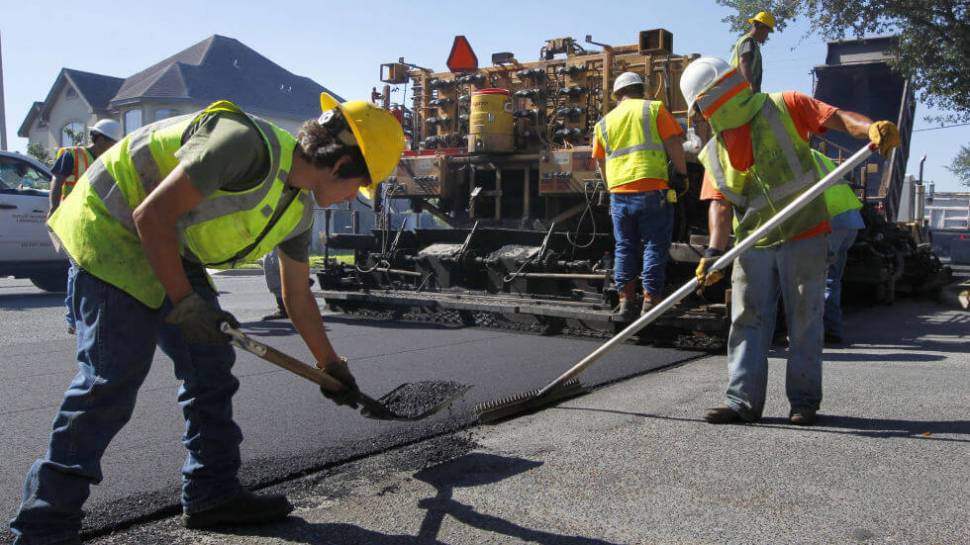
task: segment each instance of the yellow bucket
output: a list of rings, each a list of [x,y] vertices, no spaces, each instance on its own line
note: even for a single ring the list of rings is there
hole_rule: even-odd
[[[506,152],[514,151],[512,100],[510,90],[493,88],[480,90],[472,92],[469,125],[468,152],[473,153]]]

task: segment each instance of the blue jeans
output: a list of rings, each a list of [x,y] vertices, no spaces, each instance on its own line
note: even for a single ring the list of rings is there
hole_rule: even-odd
[[[754,248],[741,255],[735,262],[732,279],[732,322],[728,340],[729,384],[727,390],[727,404],[747,420],[756,420],[761,417],[765,405],[768,371],[768,353],[773,335],[779,294],[782,298],[789,331],[789,350],[786,374],[786,394],[793,409],[818,409],[822,398],[822,352],[823,340],[822,319],[827,247],[826,236],[817,236],[806,240],[790,241],[771,248]]]
[[[69,329],[76,329],[76,321],[74,317],[73,303],[74,291],[74,278],[77,273],[77,266],[74,261],[69,259],[69,266],[67,272],[67,279],[65,303],[66,309],[66,322]]]
[[[181,499],[185,512],[196,512],[219,504],[242,492],[236,475],[240,465],[239,446],[243,436],[232,418],[231,398],[240,384],[230,371],[236,357],[231,345],[198,345],[186,343],[176,327],[163,322],[172,305],[168,301],[158,310],[151,310],[121,290],[80,269],[73,279],[76,305],[78,373],[70,385],[54,420],[47,455],[33,464],[26,479],[22,505],[11,525],[18,545],[75,543],[81,526],[82,507],[89,494],[90,485],[102,482],[101,458],[110,441],[132,416],[138,391],[148,373],[157,345],[174,361],[175,376],[182,382],[177,398],[186,421],[182,441],[188,452],[182,471],[183,481]],[[216,302],[216,295],[201,269],[189,274],[193,289],[208,301]]]
[[[615,246],[614,279],[618,290],[636,277],[638,271],[642,270],[641,277],[644,292],[656,297],[661,297],[663,293],[667,259],[671,241],[673,225],[673,206],[666,201],[665,191],[653,191],[645,193],[614,193],[610,195]],[[642,269],[640,262],[640,242],[643,242]]]
[[[844,337],[844,326],[841,305],[842,280],[847,260],[847,254],[857,237],[858,229],[836,229],[829,235],[828,246],[828,254],[829,260],[824,297],[825,301],[824,310],[824,334],[840,337]]]

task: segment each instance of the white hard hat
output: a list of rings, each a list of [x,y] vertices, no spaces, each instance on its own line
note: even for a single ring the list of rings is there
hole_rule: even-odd
[[[644,80],[639,74],[632,72],[624,72],[617,77],[614,82],[612,92],[613,99],[615,99],[619,90],[634,85],[644,85]]]
[[[102,135],[116,142],[120,141],[124,137],[121,125],[117,121],[109,119],[101,119],[95,123],[95,125],[91,127],[90,132],[97,133]]]
[[[712,57],[700,57],[689,64],[681,76],[680,83],[680,88],[688,106],[688,112],[691,113],[697,97],[701,95],[717,82],[726,74],[734,69],[730,64],[720,58]]]

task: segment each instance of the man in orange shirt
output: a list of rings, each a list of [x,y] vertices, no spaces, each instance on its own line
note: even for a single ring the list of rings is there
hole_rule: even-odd
[[[701,200],[711,200],[709,215],[710,241],[696,273],[703,286],[711,285],[724,276],[720,271],[708,273],[708,267],[726,250],[733,217],[735,238],[742,240],[820,179],[808,143],[811,134],[835,129],[859,138],[869,138],[886,155],[898,142],[898,129],[889,121],[874,122],[861,114],[845,111],[794,91],[768,94],[754,93],[742,75],[722,59],[703,57],[692,62],[681,77],[681,88],[692,114],[696,105],[716,134],[698,156],[706,170]],[[768,367],[767,354],[774,328],[778,297],[782,298],[789,324],[789,350],[785,390],[791,405],[790,422],[800,425],[814,425],[822,397],[822,316],[827,258],[828,211],[821,197],[809,203],[736,259],[732,279],[732,322],[728,340],[729,381],[726,405],[708,410],[704,420],[716,424],[758,421],[764,408]]]
[[[666,263],[672,235],[673,208],[668,199],[668,158],[675,165],[675,188],[687,174],[683,148],[683,131],[661,101],[644,100],[644,81],[637,73],[625,72],[614,81],[613,96],[618,102],[617,106],[596,125],[593,153],[610,194],[615,245],[614,266],[614,279],[619,295],[618,317],[631,320],[637,312],[634,303],[637,271],[642,269],[643,301],[641,312],[645,314],[663,295]],[[641,241],[643,245],[643,261],[641,269],[638,255]]]

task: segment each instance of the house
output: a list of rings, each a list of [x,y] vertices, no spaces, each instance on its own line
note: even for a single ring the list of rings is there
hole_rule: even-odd
[[[51,151],[71,143],[71,133],[85,135],[88,129],[97,119],[109,117],[119,121],[127,133],[144,125],[164,118],[200,110],[216,100],[231,100],[248,112],[264,118],[295,134],[304,120],[319,116],[319,93],[329,90],[308,78],[291,73],[236,39],[214,35],[127,78],[120,78],[65,68],[61,70],[45,100],[33,104],[17,133],[31,144],[39,144]]]

